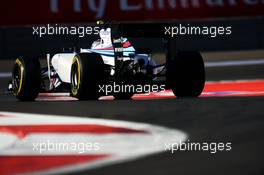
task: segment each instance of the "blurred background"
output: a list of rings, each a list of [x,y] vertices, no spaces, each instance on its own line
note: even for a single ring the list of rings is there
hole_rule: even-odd
[[[190,26],[232,26],[232,34],[220,36],[213,38],[206,36],[202,36],[178,37],[177,50],[198,50],[204,52],[206,59],[208,56],[207,52],[229,51],[228,55],[234,51],[244,51],[245,56],[259,57],[264,56],[262,50],[264,47],[264,2],[260,0],[251,1],[247,0],[231,0],[166,0],[111,0],[37,0],[26,0],[22,1],[18,0],[2,1],[0,7],[0,59],[5,59],[14,58],[20,55],[31,57],[40,57],[48,53],[62,52],[62,48],[79,46],[82,47],[90,47],[91,43],[94,39],[92,35],[81,38],[67,35],[63,36],[50,36],[39,37],[33,34],[33,27],[49,24],[54,25],[85,26],[93,24],[98,20],[122,22],[134,22],[149,23],[166,22],[177,24],[190,24]],[[151,38],[145,39],[141,37],[132,41],[136,45],[146,45],[151,48],[156,53],[163,52],[158,38]]]

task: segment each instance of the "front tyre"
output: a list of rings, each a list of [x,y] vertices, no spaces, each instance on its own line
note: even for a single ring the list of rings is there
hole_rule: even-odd
[[[100,96],[99,90],[99,86],[103,81],[105,77],[104,74],[104,63],[100,55],[93,53],[80,53],[73,58],[73,60],[71,68],[71,96],[72,96],[80,100],[95,100],[99,98]]]
[[[167,62],[167,67],[166,78],[168,86],[171,88],[175,96],[180,97],[198,97],[202,92],[204,88],[205,82],[205,69],[203,59],[200,53],[199,52],[189,51],[183,51],[177,53],[175,58]]]
[[[21,101],[34,101],[36,97],[37,97],[40,90],[41,81],[40,68],[40,63],[38,59],[33,59],[18,57],[15,61],[12,74],[12,83],[13,93],[15,97]]]

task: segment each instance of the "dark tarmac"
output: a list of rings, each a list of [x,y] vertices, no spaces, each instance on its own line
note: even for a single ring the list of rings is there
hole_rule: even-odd
[[[13,97],[6,93],[8,78],[0,78],[0,111],[49,114],[70,115],[85,117],[104,118],[117,120],[132,121],[147,123],[179,129],[187,133],[191,142],[232,142],[232,150],[227,152],[218,152],[212,155],[210,152],[194,151],[178,151],[173,154],[167,152],[142,158],[135,161],[122,163],[82,172],[76,174],[94,174],[125,175],[145,174],[162,175],[183,174],[187,175],[200,174],[217,174],[260,175],[264,174],[264,169],[263,165],[264,159],[264,143],[263,139],[264,129],[264,97],[211,97],[191,99],[166,99],[144,100],[101,101],[67,101],[47,102],[43,101],[33,102],[19,102]],[[252,65],[246,66],[211,68],[207,68],[207,81],[228,80],[264,79],[264,65]],[[6,65],[0,64],[0,68]]]

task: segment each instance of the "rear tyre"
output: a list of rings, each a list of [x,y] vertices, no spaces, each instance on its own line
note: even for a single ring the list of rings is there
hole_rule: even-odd
[[[12,74],[12,83],[13,93],[15,97],[21,101],[34,101],[36,97],[37,97],[40,90],[41,82],[40,63],[38,59],[33,59],[18,57],[15,61]]]
[[[105,78],[104,73],[104,63],[100,55],[93,53],[80,53],[73,58],[73,60],[71,68],[71,95],[76,98],[80,100],[95,100],[99,98],[100,97],[99,86],[104,79]]]
[[[189,51],[185,51],[183,52],[179,52],[177,53],[175,58],[167,62],[167,70],[166,77],[169,88],[171,88],[175,96],[180,97],[198,97],[202,92],[204,88],[205,80],[205,71],[203,59],[200,53],[199,52]]]

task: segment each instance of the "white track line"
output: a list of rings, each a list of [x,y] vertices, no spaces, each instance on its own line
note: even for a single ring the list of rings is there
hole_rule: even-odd
[[[260,65],[264,64],[264,59],[253,59],[251,60],[242,60],[226,61],[210,62],[205,62],[205,67],[209,67],[207,68],[214,67],[223,67],[240,66],[256,65]]]
[[[11,72],[0,72],[0,78],[9,78],[13,75],[12,74]]]

